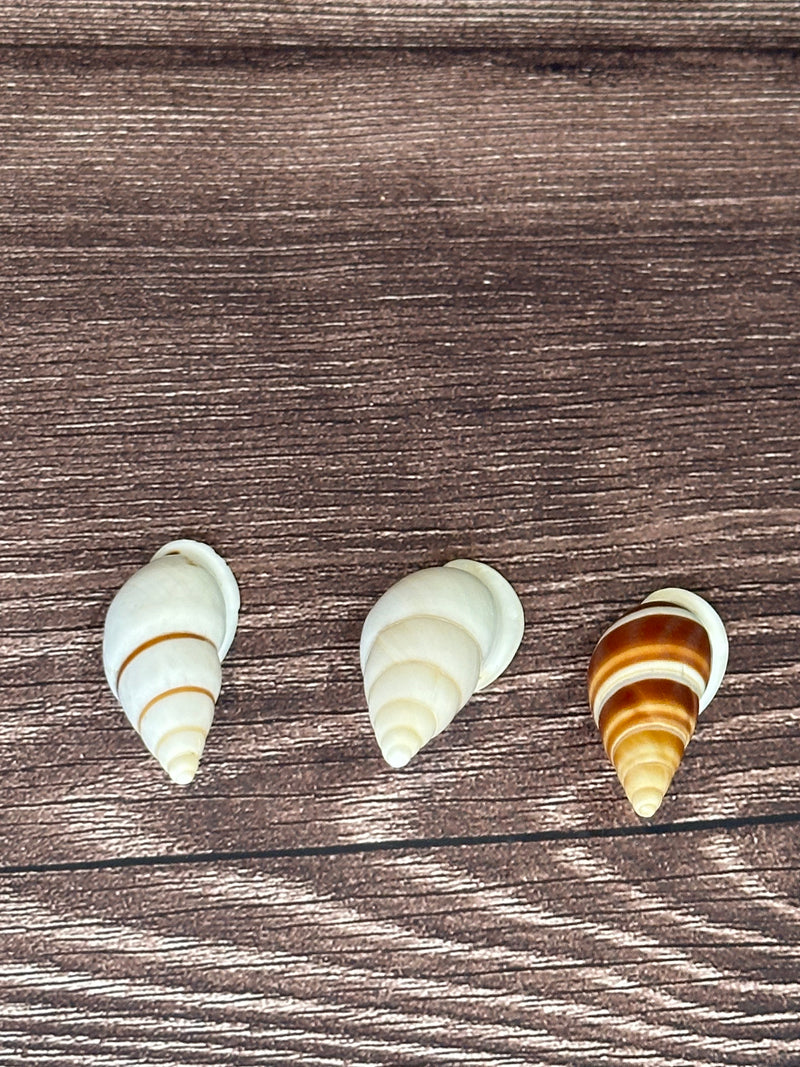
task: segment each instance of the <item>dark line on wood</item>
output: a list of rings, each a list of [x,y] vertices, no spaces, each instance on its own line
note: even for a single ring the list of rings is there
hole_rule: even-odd
[[[748,57],[797,62],[800,57],[800,40],[776,44],[758,42],[710,43],[693,46],[644,44],[590,43],[582,41],[572,45],[539,43],[517,44],[501,39],[472,44],[450,40],[428,43],[392,41],[359,43],[318,42],[238,44],[229,41],[175,44],[128,40],[116,44],[91,40],[23,42],[0,45],[0,63],[28,59],[38,65],[42,58],[114,68],[147,65],[167,66],[240,67],[285,64],[332,62],[340,64],[363,58],[378,60],[390,54],[394,63],[427,59],[435,63],[447,61],[471,61],[485,56],[531,73],[569,74],[633,70],[644,67],[704,67],[722,60],[738,69],[747,65]]]
[[[71,861],[24,865],[0,866],[0,876],[107,870],[134,867],[159,867],[186,864],[192,865],[270,859],[321,857],[415,850],[430,850],[491,845],[520,844],[654,836],[779,825],[800,825],[800,812],[767,815],[687,821],[663,824],[562,831],[544,831],[441,838],[403,839],[322,846],[291,847],[257,850],[223,851],[130,857],[102,860]]]

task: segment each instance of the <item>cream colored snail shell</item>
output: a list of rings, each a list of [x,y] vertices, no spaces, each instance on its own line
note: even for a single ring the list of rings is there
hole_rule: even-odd
[[[172,780],[178,784],[188,784],[194,778],[212,720],[221,685],[221,664],[232,642],[237,623],[240,600],[237,582],[224,560],[210,546],[191,540],[176,540],[165,545],[121,587],[109,607],[105,623],[103,650],[104,669],[111,689],[120,702],[132,726]]]
[[[630,802],[638,815],[648,819],[658,810],[692,736],[700,713],[708,706],[718,689],[727,667],[728,643],[725,627],[716,611],[698,595],[679,588],[664,588],[653,593],[604,632],[591,657],[588,675],[589,703],[605,747]]]
[[[455,560],[445,565],[415,572],[398,581],[378,600],[366,618],[361,636],[360,657],[371,723],[384,759],[393,768],[403,767],[427,743],[444,729],[475,692],[485,688],[507,668],[520,644],[524,628],[523,610],[517,595],[507,581],[489,565],[469,560]]]

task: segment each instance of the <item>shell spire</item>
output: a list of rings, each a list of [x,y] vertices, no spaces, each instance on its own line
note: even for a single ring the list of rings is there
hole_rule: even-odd
[[[728,641],[724,626],[717,612],[698,595],[679,588],[664,588],[653,593],[604,632],[592,655],[588,673],[589,703],[607,753],[616,770],[624,791],[638,816],[650,819],[660,806],[695,729],[698,716],[712,700],[724,676],[728,655]]]
[[[442,731],[476,691],[485,688],[506,669],[518,649],[524,629],[523,611],[517,595],[507,581],[490,566],[470,560],[455,560],[445,565],[418,571],[401,579],[380,598],[366,618],[361,637],[360,656],[370,718],[383,758],[394,768],[404,767],[425,744]]]
[[[221,664],[232,642],[238,620],[239,592],[236,580],[224,560],[206,544],[180,539],[164,546],[122,586],[109,607],[104,628],[103,658],[107,681],[135,730],[172,780],[178,784],[187,784],[194,779],[212,721],[221,685]]]

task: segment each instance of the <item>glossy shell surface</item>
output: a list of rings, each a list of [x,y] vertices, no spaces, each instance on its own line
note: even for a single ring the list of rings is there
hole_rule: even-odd
[[[699,714],[707,707],[719,687],[727,665],[728,644],[724,626],[716,611],[702,598],[684,589],[666,588],[653,593],[604,632],[591,657],[588,679],[590,706],[605,747],[628,798],[637,814],[648,819],[658,810],[694,732]]]
[[[368,615],[362,631],[360,654],[370,718],[383,757],[393,768],[405,766],[421,748],[444,729],[475,692],[491,684],[508,666],[521,641],[524,625],[522,606],[510,585],[497,571],[485,564],[469,560],[456,560],[441,567],[429,568],[410,574],[393,585],[378,601]]]
[[[226,563],[209,546],[188,539],[168,543],[123,585],[109,607],[104,628],[103,657],[106,677],[134,729],[174,782],[187,785],[194,778],[211,724],[221,685],[221,664],[232,642],[238,620],[239,592],[235,578]]]

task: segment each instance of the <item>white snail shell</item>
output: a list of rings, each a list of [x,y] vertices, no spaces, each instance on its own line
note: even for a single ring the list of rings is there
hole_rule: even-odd
[[[240,600],[237,582],[224,560],[207,545],[187,539],[167,543],[123,585],[110,605],[105,622],[103,656],[106,678],[135,730],[174,782],[187,785],[194,778],[212,720],[221,685],[221,664],[231,644],[236,629]]]
[[[724,626],[717,612],[697,594],[679,588],[665,588],[654,592],[605,631],[592,654],[588,673],[589,703],[605,747],[628,798],[637,814],[648,819],[658,810],[694,732],[699,715],[712,700],[724,676],[728,657],[728,641]]]
[[[485,688],[507,668],[518,648],[524,631],[524,617],[519,598],[506,580],[490,566],[470,560],[455,560],[448,564],[415,572],[398,581],[380,598],[366,617],[361,638],[360,654],[370,718],[383,757],[391,767],[403,767],[430,740],[445,728],[476,691]]]

